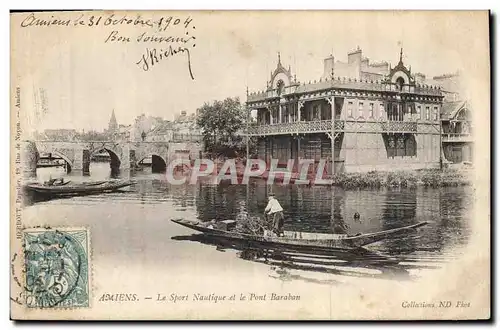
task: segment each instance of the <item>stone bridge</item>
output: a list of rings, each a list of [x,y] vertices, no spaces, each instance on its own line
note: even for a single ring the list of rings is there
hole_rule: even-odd
[[[163,161],[165,166],[180,153],[188,153],[192,160],[198,158],[201,147],[200,143],[194,142],[178,142],[178,143],[158,141],[159,142],[125,142],[103,141],[77,142],[51,141],[25,141],[25,146],[29,145],[32,147],[25,147],[25,153],[24,157],[27,161],[27,171],[36,172],[36,162],[28,161],[38,157],[35,153],[50,153],[65,160],[68,171],[81,171],[85,174],[89,174],[91,157],[104,149],[111,157],[110,166],[113,169],[133,169],[142,160],[148,157],[157,156]]]

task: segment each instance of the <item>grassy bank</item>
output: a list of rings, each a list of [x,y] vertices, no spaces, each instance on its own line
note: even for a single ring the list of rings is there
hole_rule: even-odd
[[[450,169],[440,170],[429,169],[429,170],[408,171],[388,172],[380,172],[374,171],[366,173],[348,173],[336,174],[333,178],[334,185],[348,189],[359,188],[401,187],[415,187],[419,186],[432,187],[438,187],[455,186],[470,185],[470,180],[467,173],[463,171]]]

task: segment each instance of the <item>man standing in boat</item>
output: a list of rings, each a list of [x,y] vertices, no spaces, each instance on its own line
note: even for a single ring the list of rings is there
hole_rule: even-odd
[[[265,209],[265,213],[267,216],[268,222],[271,218],[273,222],[273,230],[279,237],[282,232],[283,223],[284,223],[283,209],[278,201],[274,196],[274,194],[269,194],[268,198],[269,200],[268,204]]]

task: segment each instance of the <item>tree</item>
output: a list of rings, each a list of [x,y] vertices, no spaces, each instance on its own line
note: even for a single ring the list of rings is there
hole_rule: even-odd
[[[93,131],[89,131],[78,134],[75,138],[76,140],[85,142],[88,141],[106,141],[111,139],[111,137],[107,134],[102,132],[98,132],[91,130]]]
[[[239,98],[227,98],[222,101],[215,101],[211,104],[206,102],[198,111],[197,123],[201,130],[205,146],[205,150],[215,156],[219,156],[234,157],[240,155],[245,155],[246,151],[246,137],[244,136],[246,128],[246,120],[247,116],[245,108],[240,102]]]

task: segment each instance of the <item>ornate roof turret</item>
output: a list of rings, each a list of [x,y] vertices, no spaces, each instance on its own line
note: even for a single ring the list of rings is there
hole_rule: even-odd
[[[401,77],[404,79],[404,83],[407,85],[411,84],[413,85],[415,83],[414,78],[411,74],[411,69],[406,68],[406,67],[403,62],[402,58],[403,54],[403,48],[401,48],[399,56],[399,61],[397,65],[393,68],[392,69],[390,65],[390,70],[387,81],[388,80],[394,83],[395,82],[397,78]]]
[[[271,72],[271,78],[268,85],[268,88],[276,88],[277,83],[279,80],[283,81],[284,85],[284,86],[288,86],[292,83],[292,78],[291,69],[289,65],[288,71],[282,64],[281,61],[281,56],[279,52],[278,53],[278,61],[277,66],[275,70]]]

